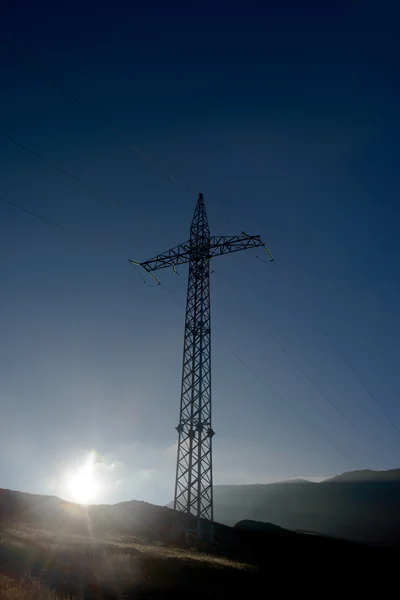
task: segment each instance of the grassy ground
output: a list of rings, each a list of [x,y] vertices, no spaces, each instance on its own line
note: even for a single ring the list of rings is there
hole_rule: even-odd
[[[387,551],[311,536],[256,535],[237,537],[228,529],[211,554],[159,542],[151,543],[145,538],[115,533],[96,535],[76,534],[29,527],[25,525],[4,529],[0,533],[0,600],[201,600],[225,600],[262,597],[267,594],[285,595],[307,591],[307,598],[319,597],[326,592],[327,583],[330,592],[353,594],[358,598],[363,590],[370,595],[375,588],[377,597],[389,597],[392,585],[397,576],[400,553],[391,549]]]
[[[3,600],[67,600],[67,598],[50,589],[38,580],[31,579],[27,578],[18,580],[4,575],[0,575],[0,598]]]
[[[21,528],[3,530],[0,545],[0,567],[1,579],[0,596],[2,600],[57,600],[68,597],[84,599],[163,598],[183,598],[192,597],[223,598],[229,590],[247,587],[256,575],[256,569],[251,565],[195,551],[158,544],[149,544],[140,539],[121,535],[103,537],[98,539],[88,536],[61,534],[51,531]]]

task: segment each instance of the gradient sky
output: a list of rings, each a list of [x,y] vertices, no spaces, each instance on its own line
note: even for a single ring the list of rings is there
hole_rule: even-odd
[[[400,465],[400,435],[370,397],[326,336],[326,330],[400,430],[398,358],[400,352],[399,285],[399,78],[398,3],[349,0],[330,2],[176,2],[147,1],[49,2],[14,2],[0,9],[0,34],[93,110],[85,111],[0,40],[0,130],[98,190],[97,196],[0,136],[1,195],[71,231],[64,232],[0,202],[0,260],[2,291],[0,298],[0,487],[72,497],[66,479],[94,447],[97,452],[95,468],[100,492],[95,501],[112,502],[134,498],[165,504],[173,497],[184,317],[183,307],[162,288],[143,284],[127,259],[143,260],[186,240],[198,192],[204,193],[212,234],[260,233],[276,259],[269,265],[257,249],[215,259],[212,283],[214,483],[252,483],[299,477],[323,477],[358,468],[383,469]],[[169,271],[160,273],[161,282],[184,303],[187,269],[182,266],[179,278]],[[189,193],[167,178],[123,142],[118,131],[186,185]],[[234,357],[234,353],[329,441],[324,441]],[[290,355],[363,435],[356,433],[280,348]]]

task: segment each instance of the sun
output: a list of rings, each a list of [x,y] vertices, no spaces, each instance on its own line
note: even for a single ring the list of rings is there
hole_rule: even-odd
[[[93,474],[93,468],[94,456],[90,454],[86,464],[80,467],[76,468],[69,478],[68,485],[69,492],[73,500],[74,501],[81,504],[88,504],[93,502],[96,498],[98,490],[98,486]]]

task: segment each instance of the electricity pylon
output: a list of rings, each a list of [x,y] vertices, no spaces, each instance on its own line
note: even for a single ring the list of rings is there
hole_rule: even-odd
[[[129,261],[142,267],[159,283],[153,272],[168,267],[175,269],[180,264],[189,263],[189,273],[186,311],[179,425],[176,428],[179,436],[174,501],[174,509],[197,517],[189,519],[187,534],[200,538],[209,536],[211,530],[207,523],[213,521],[212,454],[212,439],[214,435],[211,420],[211,333],[210,310],[210,259],[225,254],[262,246],[273,261],[272,257],[258,236],[247,235],[227,237],[223,236],[211,238],[203,196],[200,192],[190,229],[190,240],[145,262]]]

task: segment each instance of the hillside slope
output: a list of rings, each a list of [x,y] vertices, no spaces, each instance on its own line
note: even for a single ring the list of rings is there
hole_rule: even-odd
[[[331,592],[333,583],[341,590],[353,586],[355,592],[360,593],[359,573],[354,565],[362,564],[365,571],[376,579],[382,595],[382,573],[385,582],[389,582],[389,574],[395,574],[399,559],[399,551],[392,549],[371,548],[349,542],[334,540],[326,537],[296,533],[270,524],[245,521],[232,528],[216,523],[214,544],[205,543],[185,545],[183,534],[187,516],[164,507],[133,501],[112,505],[82,507],[57,498],[0,490],[0,576],[24,582],[27,574],[50,588],[82,599],[107,598],[114,600],[123,598],[141,599],[214,598],[218,600],[245,595],[257,597],[260,590],[276,585],[281,589],[298,591],[298,584],[307,572],[329,581]],[[371,592],[371,577],[361,583]]]
[[[184,530],[186,523],[185,515],[161,506],[157,506],[141,501],[134,500],[113,505],[93,505],[85,506],[65,501],[57,497],[25,493],[10,490],[0,489],[0,525],[8,527],[18,524],[30,525],[40,527],[80,533],[89,530],[93,533],[116,532],[129,533],[151,539],[167,539],[181,535]]]
[[[216,486],[214,490],[214,512],[216,520],[232,526],[239,521],[248,520],[267,522],[293,530],[304,530],[347,539],[389,545],[400,545],[400,469],[386,471],[357,471],[343,474],[319,483],[312,483],[307,481],[287,482],[259,485],[233,486]]]

